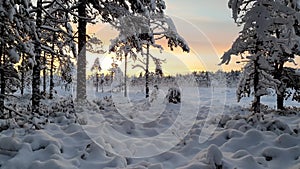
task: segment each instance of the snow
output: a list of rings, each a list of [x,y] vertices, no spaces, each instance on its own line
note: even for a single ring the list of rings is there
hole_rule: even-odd
[[[61,30],[47,25],[42,25],[41,28],[52,32],[58,32]]]
[[[216,145],[212,144],[211,147],[210,145],[207,151],[206,157],[206,161],[210,166],[212,169],[216,169],[222,167],[222,161],[223,155],[222,153]]]
[[[10,58],[13,63],[18,63],[20,59],[20,57],[16,50],[16,48],[11,48],[13,49],[9,49],[8,51]]]
[[[16,13],[16,11],[14,7],[11,7],[8,11],[8,17],[11,23],[12,21],[13,23],[14,17],[14,16]]]
[[[299,113],[285,113],[281,114],[271,109],[264,110],[264,114],[256,115],[251,114],[247,108],[250,102],[246,99],[237,104],[234,98],[236,89],[230,88],[201,88],[181,87],[182,103],[178,104],[167,103],[163,101],[168,90],[169,86],[160,86],[159,89],[152,89],[156,96],[152,102],[145,102],[140,94],[140,87],[130,87],[128,95],[129,99],[124,99],[121,92],[109,93],[98,93],[93,97],[99,99],[84,106],[75,108],[83,112],[77,113],[78,119],[84,119],[82,125],[65,120],[58,120],[65,116],[57,111],[56,120],[45,125],[43,130],[34,130],[18,128],[1,131],[0,142],[0,164],[2,169],[36,169],[41,168],[50,169],[54,168],[63,169],[108,168],[106,169],[125,168],[177,169],[196,168],[222,168],[265,169],[269,168],[276,169],[287,168],[294,169],[299,168],[300,158],[300,138],[299,134],[300,126]],[[261,98],[263,103],[273,106],[275,97],[270,96]],[[214,127],[210,133],[203,135],[205,125]],[[213,98],[214,92],[223,94],[226,99]],[[297,104],[289,99],[286,104],[292,106]],[[206,138],[199,142],[201,136]],[[58,93],[64,93],[57,88]],[[194,104],[199,104],[197,109]],[[109,87],[104,90],[109,91]]]

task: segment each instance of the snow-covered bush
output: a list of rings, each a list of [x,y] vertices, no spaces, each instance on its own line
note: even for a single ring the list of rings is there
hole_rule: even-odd
[[[181,103],[181,93],[179,88],[171,87],[171,89],[170,87],[166,96],[166,98],[169,103],[173,103],[176,104]]]
[[[99,99],[92,101],[100,108],[98,109],[103,110],[109,107],[115,107],[113,100],[111,96],[107,96],[103,97],[103,99]]]

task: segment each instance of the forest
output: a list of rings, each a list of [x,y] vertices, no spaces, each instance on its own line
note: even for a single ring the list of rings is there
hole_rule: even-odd
[[[236,168],[247,169],[280,169],[284,168],[295,169],[300,167],[300,72],[297,68],[300,52],[300,3],[296,0],[228,0],[228,4],[234,24],[241,29],[231,46],[220,58],[218,71],[205,70],[197,71],[192,70],[188,73],[167,74],[164,70],[164,63],[169,61],[156,55],[151,51],[158,50],[163,54],[166,49],[183,53],[191,52],[189,41],[179,34],[172,18],[166,15],[168,0],[0,0],[0,168],[7,169],[100,169],[115,169],[119,168],[138,169],[171,169],[175,168],[182,169],[232,169]],[[97,36],[88,34],[88,27],[96,24],[106,24],[118,32],[117,36],[111,36],[110,44],[106,44]],[[113,54],[113,61],[106,73],[102,68],[102,64],[99,58],[94,59],[91,69],[86,68],[89,53],[100,55]],[[235,63],[241,65],[241,69],[225,71],[221,67]],[[139,75],[128,74],[128,69],[139,69]]]

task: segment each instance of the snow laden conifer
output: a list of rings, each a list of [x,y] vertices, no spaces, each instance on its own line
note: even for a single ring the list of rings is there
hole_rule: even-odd
[[[109,23],[113,25],[113,22],[123,17],[137,14],[142,13],[148,13],[151,11],[162,13],[166,9],[165,2],[162,0],[140,1],[140,0],[135,1],[127,0],[118,0],[102,1],[104,0],[97,1],[89,0],[87,1],[83,0],[79,0],[76,7],[78,10],[78,15],[79,19],[78,20],[78,52],[77,79],[77,100],[84,100],[86,97],[86,85],[85,81],[86,77],[86,73],[85,69],[86,65],[86,46],[85,48],[86,40],[86,28],[87,22],[94,18],[90,16],[99,16],[102,22]],[[142,35],[147,38],[146,34]]]
[[[33,16],[33,21],[35,22],[31,27],[33,28],[34,38],[30,38],[34,43],[34,57],[32,61],[32,95],[32,110],[35,114],[39,113],[39,109],[41,97],[40,87],[41,83],[40,76],[41,78],[41,70],[44,69],[44,75],[46,72],[47,56],[51,55],[50,62],[50,78],[53,79],[54,61],[57,57],[61,64],[70,60],[69,54],[72,53],[76,56],[76,50],[73,36],[73,31],[71,26],[69,22],[71,21],[70,17],[75,15],[73,11],[74,11],[74,5],[76,5],[73,0],[50,0],[52,1],[37,0],[33,6],[32,4],[32,10],[27,10],[28,13]],[[53,87],[54,83],[50,79],[50,99],[52,97]],[[44,92],[46,88],[45,78],[44,79]]]
[[[92,73],[93,71],[94,77],[94,81],[96,88],[96,92],[100,91],[99,90],[99,83],[101,79],[100,80],[99,74],[102,69],[100,65],[100,62],[98,57],[97,57],[94,62],[94,63],[91,68]]]
[[[182,48],[184,52],[189,52],[189,48],[188,45],[182,37],[178,34],[175,26],[171,18],[163,14],[163,10],[165,8],[164,3],[160,3],[163,1],[151,1],[151,3],[144,3],[144,9],[135,13],[131,13],[130,15],[125,15],[112,22],[112,25],[120,32],[119,36],[111,41],[110,52],[115,52],[119,55],[124,53],[126,68],[127,66],[127,55],[130,54],[134,59],[140,61],[132,68],[142,68],[145,72],[145,82],[146,98],[149,97],[149,64],[151,57],[155,64],[158,74],[162,75],[161,63],[165,61],[150,54],[150,47],[159,48],[157,49],[163,50],[162,46],[158,42],[159,40],[164,38],[167,40],[168,46],[171,50],[178,46]],[[136,53],[140,52],[142,56],[141,60],[140,58],[136,59]],[[158,5],[160,9],[162,10],[157,10]],[[121,49],[124,52],[120,52]]]
[[[33,45],[33,41],[30,39],[35,37],[34,30],[35,32],[34,25],[32,21],[32,15],[28,12],[32,9],[30,1],[26,0],[22,1],[5,1],[1,1],[0,4],[0,67],[1,85],[0,104],[0,111],[3,116],[4,110],[9,108],[5,106],[4,101],[6,96],[6,92],[9,86],[5,83],[17,80],[17,84],[14,84],[14,87],[17,87],[19,82],[18,81],[19,78],[15,68],[13,66],[20,61],[20,57],[22,53],[27,54],[32,60],[34,53],[32,49]]]
[[[59,63],[59,69],[68,67],[68,69],[61,70],[63,79],[67,83],[71,83],[71,77],[65,75],[67,70],[71,72],[70,67],[72,58],[75,58],[77,54],[76,47],[73,35],[73,29],[70,23],[72,14],[71,15],[72,11],[70,11],[73,0],[64,1],[60,0],[56,0],[54,1],[44,2],[42,7],[44,12],[43,17],[43,23],[41,27],[40,40],[42,42],[42,46],[43,57],[41,60],[43,66],[44,84],[44,92],[46,93],[45,89],[47,85],[46,83],[47,67],[50,71],[49,97],[52,100],[54,91],[54,69],[58,69],[57,68],[54,63],[55,62]]]
[[[285,89],[283,86],[284,78],[282,72],[285,62],[294,62],[295,54],[299,53],[299,39],[297,31],[298,27],[299,14],[297,11],[298,9],[297,4],[289,1],[257,0],[244,1],[246,0],[230,0],[228,4],[232,10],[233,18],[238,25],[243,27],[242,31],[229,50],[223,54],[221,64],[229,64],[232,55],[240,55],[243,62],[247,62],[244,68],[244,72],[238,87],[237,93],[238,101],[243,97],[250,94],[253,85],[254,100],[252,107],[255,112],[260,112],[260,97],[264,95],[268,94],[267,89],[271,88],[276,90],[278,96],[282,97]],[[280,109],[282,106],[278,106]]]

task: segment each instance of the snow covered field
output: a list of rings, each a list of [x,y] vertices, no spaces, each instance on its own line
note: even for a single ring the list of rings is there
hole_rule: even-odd
[[[0,137],[0,169],[101,169],[105,168],[152,169],[172,169],[176,168],[185,169],[279,169],[285,168],[294,169],[300,169],[300,119],[299,108],[284,112],[277,112],[273,110],[263,110],[264,114],[252,115],[248,109],[251,98],[245,98],[238,104],[235,100],[235,88],[182,88],[182,104],[167,103],[164,98],[168,88],[161,88],[156,94],[152,94],[153,99],[149,103],[143,99],[142,86],[129,89],[129,99],[124,98],[122,93],[100,93],[93,95],[91,89],[89,98],[96,100],[80,106],[76,105],[77,123],[65,117],[63,113],[58,112],[53,123],[49,122],[43,130],[32,130],[19,128],[2,131]],[[262,103],[267,104],[272,109],[275,105],[275,97],[267,96],[263,98]],[[300,106],[296,103],[289,100],[286,105],[293,106]]]

